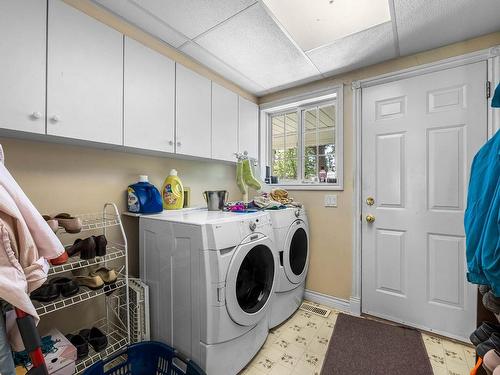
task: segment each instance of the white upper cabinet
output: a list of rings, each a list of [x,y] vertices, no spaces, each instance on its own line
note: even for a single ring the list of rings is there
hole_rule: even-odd
[[[239,96],[239,129],[238,136],[239,152],[247,151],[249,156],[258,159],[259,147],[259,123],[258,119],[259,115],[259,110],[258,105]]]
[[[49,0],[48,30],[47,133],[52,135],[113,144],[122,144],[123,59],[123,38],[122,34],[59,0]]]
[[[238,95],[212,81],[212,159],[231,161],[236,161],[235,154],[238,150]]]
[[[46,2],[39,0],[16,0],[12,1],[0,1],[0,128],[3,128],[36,133],[45,133],[45,81],[46,59]]]
[[[179,64],[176,64],[176,153],[180,154],[207,158],[211,158],[211,81]]]
[[[125,37],[124,52],[124,145],[143,149],[170,152],[174,152],[175,96],[175,63],[166,57],[130,38]]]

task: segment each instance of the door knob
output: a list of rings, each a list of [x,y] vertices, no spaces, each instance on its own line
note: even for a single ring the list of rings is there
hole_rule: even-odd
[[[366,217],[366,221],[369,223],[373,223],[375,220],[375,216],[371,214],[368,214]]]
[[[31,115],[32,118],[35,119],[39,119],[43,116],[42,115],[41,113],[36,111],[37,112],[33,112]]]
[[[59,122],[60,121],[60,117],[58,115],[54,115],[51,117],[51,121],[55,123]]]
[[[375,202],[374,198],[370,196],[366,198],[366,204],[370,206],[372,206]]]
[[[180,146],[182,145],[180,141],[178,141],[177,144],[177,146],[181,147]]]

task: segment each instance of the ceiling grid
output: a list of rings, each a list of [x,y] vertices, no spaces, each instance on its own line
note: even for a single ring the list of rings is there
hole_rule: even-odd
[[[500,30],[500,1],[496,0],[381,0],[316,0],[312,2],[296,0],[91,0],[174,47],[251,93],[258,96],[377,63],[400,56],[416,53]]]

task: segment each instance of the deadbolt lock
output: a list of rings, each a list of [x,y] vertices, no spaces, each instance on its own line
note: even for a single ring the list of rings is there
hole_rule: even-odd
[[[366,204],[370,206],[372,206],[375,202],[374,198],[372,197],[368,197],[366,200]]]
[[[375,216],[371,214],[368,214],[366,217],[366,221],[369,223],[373,223],[375,220]]]

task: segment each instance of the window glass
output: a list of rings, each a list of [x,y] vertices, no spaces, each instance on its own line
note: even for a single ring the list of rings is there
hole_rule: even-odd
[[[281,180],[298,180],[298,155],[299,135],[298,131],[299,127],[297,119],[297,111],[287,113],[273,116],[272,119],[272,168],[273,174]]]
[[[337,109],[337,97],[317,104],[300,106],[278,113],[271,112],[270,116],[271,136],[271,174],[278,177],[279,183],[288,184],[323,184],[342,185],[342,181],[338,180],[337,176],[343,174],[338,169],[338,160],[342,160],[337,153],[342,149],[342,145],[337,138],[340,134],[337,124],[339,116]]]

